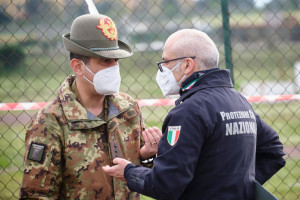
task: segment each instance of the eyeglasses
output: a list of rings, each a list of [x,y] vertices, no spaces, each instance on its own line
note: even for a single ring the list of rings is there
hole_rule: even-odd
[[[162,65],[164,63],[166,63],[177,60],[189,58],[194,59],[196,58],[196,56],[192,56],[190,57],[181,57],[177,58],[164,61],[158,62],[157,61],[157,65],[160,71],[163,72]]]

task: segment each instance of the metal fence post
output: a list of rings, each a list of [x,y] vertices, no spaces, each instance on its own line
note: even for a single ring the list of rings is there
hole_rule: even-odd
[[[226,68],[230,70],[230,73],[233,84],[234,82],[233,70],[232,55],[231,51],[230,30],[229,17],[228,4],[228,0],[219,0],[221,1],[222,15],[223,28],[224,44],[225,56]]]

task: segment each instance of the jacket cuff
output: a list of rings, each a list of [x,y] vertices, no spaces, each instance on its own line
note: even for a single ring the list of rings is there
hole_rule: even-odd
[[[145,177],[151,170],[148,168],[140,166],[137,166],[131,163],[126,166],[124,170],[124,176],[127,182],[127,185],[130,190],[135,192],[142,193],[144,192],[144,187]]]
[[[131,163],[127,165],[124,170],[124,176],[126,180],[128,176],[128,171],[132,168],[136,166],[137,165],[135,165]]]

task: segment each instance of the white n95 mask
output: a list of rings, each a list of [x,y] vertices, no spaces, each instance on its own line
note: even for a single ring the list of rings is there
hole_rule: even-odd
[[[177,82],[172,72],[176,67],[180,66],[182,62],[179,62],[179,63],[175,65],[173,69],[171,70],[164,66],[162,66],[163,72],[162,72],[159,70],[158,70],[156,78],[156,80],[164,96],[172,95],[176,95],[179,94],[180,89],[179,85],[185,77],[186,75],[183,76],[177,84]]]
[[[82,62],[85,67],[86,67],[88,71],[94,75],[93,79],[93,83],[89,80],[83,75],[86,80],[92,84],[93,84],[95,89],[97,93],[104,95],[109,95],[114,93],[118,93],[120,88],[121,78],[119,69],[119,65],[117,64],[113,66],[103,69],[99,71],[95,74]]]

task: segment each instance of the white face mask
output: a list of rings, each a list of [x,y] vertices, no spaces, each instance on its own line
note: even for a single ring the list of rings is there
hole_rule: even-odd
[[[164,66],[162,66],[163,72],[162,72],[159,70],[158,70],[156,78],[156,80],[164,96],[173,95],[175,95],[179,94],[179,90],[180,90],[179,84],[182,82],[186,75],[183,76],[177,84],[177,82],[172,72],[174,69],[181,65],[182,62],[179,62],[179,63],[175,65],[173,69],[171,70]]]
[[[117,64],[113,66],[103,69],[99,71],[95,74],[82,62],[85,67],[86,67],[88,71],[94,75],[93,82],[92,82],[89,80],[83,75],[86,80],[92,84],[93,84],[95,89],[97,93],[104,95],[109,95],[114,93],[118,93],[120,88],[121,78],[120,76],[119,65]]]

